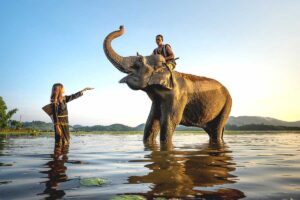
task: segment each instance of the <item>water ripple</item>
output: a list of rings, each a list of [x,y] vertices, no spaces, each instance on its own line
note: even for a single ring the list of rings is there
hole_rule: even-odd
[[[1,199],[34,199],[38,198],[53,199],[95,199],[110,199],[116,195],[126,194],[131,195],[141,195],[149,199],[161,197],[168,198],[197,199],[238,199],[246,197],[250,199],[286,199],[291,198],[296,199],[300,197],[300,158],[299,154],[300,134],[294,133],[265,133],[261,134],[247,134],[225,135],[225,143],[214,144],[208,142],[208,136],[200,134],[191,134],[175,135],[173,144],[162,145],[158,143],[143,145],[142,140],[142,135],[111,135],[107,134],[97,135],[86,135],[72,136],[72,141],[70,147],[58,147],[53,145],[54,141],[53,137],[16,137],[0,138],[0,187]],[[88,187],[80,185],[80,178],[101,177],[107,179],[110,183],[102,187]]]

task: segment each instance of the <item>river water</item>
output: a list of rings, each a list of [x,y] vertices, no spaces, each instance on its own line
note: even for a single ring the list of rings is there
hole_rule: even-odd
[[[115,135],[111,134],[95,134],[73,135],[69,147],[55,147],[53,137],[45,136],[0,137],[0,199],[112,199],[122,195],[138,195],[148,199],[270,199],[300,199],[300,133],[277,133],[237,134],[224,136],[224,144],[212,144],[208,142],[208,136],[204,134],[175,133],[172,144],[164,145],[158,144],[144,145],[142,141],[142,135],[136,134]],[[101,186],[90,186],[82,185],[79,181],[86,178],[102,178],[108,180],[108,183]]]

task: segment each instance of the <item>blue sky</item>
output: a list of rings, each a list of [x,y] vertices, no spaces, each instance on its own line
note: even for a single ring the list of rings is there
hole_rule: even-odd
[[[66,94],[71,94],[87,86],[95,87],[95,90],[87,93],[81,98],[69,104],[70,123],[86,125],[120,123],[135,125],[145,122],[149,111],[151,103],[146,94],[140,91],[131,91],[127,86],[117,83],[124,75],[113,68],[105,56],[102,47],[103,40],[108,33],[117,29],[121,24],[125,25],[126,33],[113,42],[113,46],[119,54],[124,56],[135,55],[137,51],[143,55],[149,55],[156,46],[154,39],[157,34],[164,34],[165,42],[171,44],[176,56],[180,57],[176,70],[182,72],[211,77],[220,81],[229,89],[233,98],[232,116],[248,115],[267,116],[289,121],[300,120],[300,81],[299,77],[300,71],[300,1],[278,1],[274,0],[256,1],[141,1],[134,0],[124,1],[85,1],[74,0],[70,1],[2,0],[0,4],[0,23],[1,27],[0,48],[0,64],[1,70],[0,93],[10,109],[18,107],[17,120],[21,114],[23,121],[41,120],[50,121],[40,108],[48,103],[52,84],[59,81],[65,85]]]

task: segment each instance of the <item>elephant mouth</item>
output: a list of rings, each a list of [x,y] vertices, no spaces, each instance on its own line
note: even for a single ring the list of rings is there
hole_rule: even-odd
[[[129,75],[127,76],[126,76],[119,81],[119,83],[126,83],[127,81],[127,79]]]
[[[130,77],[131,81],[133,81],[137,82],[138,80],[138,78],[132,73],[130,73],[130,74],[126,76],[119,81],[119,83],[127,83],[127,81]]]

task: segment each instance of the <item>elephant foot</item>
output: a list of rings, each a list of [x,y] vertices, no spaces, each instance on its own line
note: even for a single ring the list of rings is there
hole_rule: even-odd
[[[172,141],[170,141],[166,143],[160,143],[160,150],[163,151],[172,151],[174,149]]]
[[[148,139],[143,139],[143,143],[146,144],[152,144],[156,143],[156,139],[154,138],[146,138]]]
[[[156,141],[144,141],[144,144],[145,150],[152,150],[153,151],[158,150],[158,145]]]
[[[164,138],[160,138],[160,142],[161,144],[165,144],[172,143],[172,137],[162,137]]]
[[[210,137],[209,142],[211,144],[223,144],[224,142],[223,138],[216,138]]]

